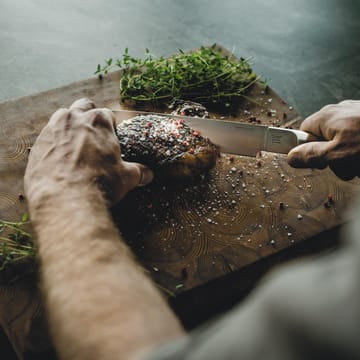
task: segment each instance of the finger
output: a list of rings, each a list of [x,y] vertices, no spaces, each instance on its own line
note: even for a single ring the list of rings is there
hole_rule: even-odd
[[[123,161],[120,166],[119,175],[119,179],[117,180],[118,188],[112,198],[112,203],[115,204],[123,198],[130,191],[137,187],[144,186],[148,184],[153,180],[154,174],[149,168],[144,165],[136,163],[125,162]]]
[[[339,104],[330,104],[325,106],[319,111],[307,117],[302,123],[300,127],[301,130],[309,133],[319,139],[331,140],[333,134],[330,130],[328,126],[327,126],[334,116],[334,115],[338,113],[340,107]]]
[[[311,142],[300,145],[296,147],[289,152],[287,156],[287,160],[290,165],[297,168],[315,168],[322,169],[328,166],[328,157],[335,145],[335,141],[322,141],[320,142]]]
[[[95,108],[96,107],[94,102],[91,100],[87,98],[82,98],[77,100],[70,106],[70,108],[68,109],[81,112],[85,112]]]
[[[54,112],[50,118],[48,123],[49,125],[54,124],[61,119],[66,118],[64,119],[68,118],[69,112],[69,110],[65,108],[61,108]]]
[[[86,118],[86,122],[87,121],[93,126],[97,128],[105,128],[110,130],[115,133],[116,127],[116,123],[115,118],[112,111],[110,109],[106,108],[96,108],[98,109],[93,109],[89,111],[85,114]]]
[[[344,100],[340,102],[339,101],[339,105],[346,105],[344,106],[350,105],[359,104],[360,102],[359,100],[355,100],[347,99],[348,100]]]
[[[324,119],[324,114],[323,110],[321,110],[309,116],[302,122],[300,126],[300,130],[307,132],[318,138],[324,138],[321,126]]]
[[[154,176],[153,172],[147,166],[137,163],[127,162],[123,161],[121,165],[122,168],[121,171],[123,175],[124,183],[127,189],[125,190],[129,191],[136,187],[144,186],[148,184],[153,180]]]

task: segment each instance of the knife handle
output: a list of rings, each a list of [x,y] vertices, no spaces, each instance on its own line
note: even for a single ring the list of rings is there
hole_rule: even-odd
[[[297,145],[298,145],[311,141],[311,137],[312,138],[310,134],[306,132],[300,130],[288,129],[289,130],[295,134],[297,138]]]
[[[269,127],[265,137],[264,146],[264,151],[274,152],[286,154],[293,148],[301,144],[314,140],[314,138],[310,134],[300,130],[289,129],[273,127]]]

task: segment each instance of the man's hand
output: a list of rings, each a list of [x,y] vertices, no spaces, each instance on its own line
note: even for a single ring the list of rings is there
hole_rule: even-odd
[[[70,189],[80,190],[86,187],[93,187],[100,189],[110,203],[114,204],[124,197],[126,193],[135,187],[148,184],[154,178],[151,170],[140,164],[124,162],[121,158],[119,143],[115,134],[115,121],[111,111],[107,109],[96,109],[94,103],[87,99],[81,99],[74,102],[69,109],[60,109],[53,114],[48,123],[42,131],[31,150],[25,176],[25,189],[29,202],[41,201],[45,197]]]
[[[31,221],[36,234],[38,255],[40,260],[42,289],[53,341],[60,359],[94,360],[103,359],[137,359],[145,357],[153,348],[164,342],[183,335],[182,327],[163,299],[134,258],[130,250],[113,222],[108,206],[121,199],[132,188],[146,184],[152,180],[152,172],[143,165],[123,162],[120,155],[120,147],[114,131],[115,124],[110,109],[96,109],[91,101],[84,99],[75,102],[69,109],[60,109],[52,117],[39,136],[31,151],[25,177],[25,186]]]
[[[306,167],[322,169],[328,166],[341,179],[348,180],[360,175],[360,101],[347,100],[335,105],[327,105],[318,112],[306,118],[302,124],[300,129],[309,133],[319,140],[301,145],[291,150],[288,155],[288,162],[291,166],[302,168]]]

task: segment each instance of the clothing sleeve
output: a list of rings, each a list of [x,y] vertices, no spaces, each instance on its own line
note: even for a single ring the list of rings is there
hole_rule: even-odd
[[[205,359],[283,360],[324,359],[360,359],[360,223],[354,220],[346,230],[346,243],[340,248],[325,256],[299,261],[295,264],[283,266],[267,277],[257,289],[247,300],[216,322],[198,329],[183,338],[156,349],[148,360]]]

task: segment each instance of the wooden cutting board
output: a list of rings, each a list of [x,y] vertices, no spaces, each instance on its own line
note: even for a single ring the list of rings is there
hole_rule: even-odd
[[[169,293],[179,293],[198,287],[248,266],[345,222],[346,210],[352,202],[354,192],[359,188],[359,181],[345,182],[338,179],[328,170],[317,171],[292,169],[288,166],[284,155],[262,153],[256,158],[251,158],[222,154],[213,170],[201,177],[188,182],[159,183],[134,191],[113,211],[115,221],[123,233],[125,238],[153,279]],[[23,191],[23,176],[29,149],[52,113],[60,107],[68,107],[76,98],[87,97],[93,99],[98,106],[120,109],[118,87],[121,72],[114,72],[101,79],[93,78],[31,96],[0,103],[0,132],[2,144],[0,150],[0,219],[17,220],[26,210],[26,202],[18,197]],[[35,284],[24,283],[20,281],[18,285],[4,286],[0,289],[1,296],[0,321],[7,334],[19,350],[24,348],[33,313],[39,310],[40,301]],[[302,118],[274,92],[257,83],[239,104],[239,111],[232,116],[232,120],[265,124],[269,125],[298,127]],[[13,316],[15,310],[9,311],[11,305],[19,302],[18,312],[22,311],[22,317]],[[334,200],[329,206],[324,206],[330,193]],[[5,313],[12,313],[13,322],[9,320]]]

